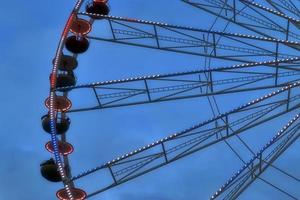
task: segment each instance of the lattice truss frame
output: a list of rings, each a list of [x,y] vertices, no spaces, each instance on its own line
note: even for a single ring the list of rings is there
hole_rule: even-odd
[[[207,97],[218,108],[214,96],[242,92],[271,89],[274,91],[243,105],[237,107],[227,112],[215,114],[213,118],[199,123],[182,131],[175,133],[118,157],[110,161],[75,176],[68,175],[65,181],[65,185],[73,185],[76,180],[99,171],[107,172],[111,177],[111,183],[86,196],[91,197],[142,175],[221,142],[227,143],[228,138],[237,137],[249,150],[253,156],[250,160],[246,161],[239,157],[244,164],[241,169],[237,172],[209,198],[235,199],[256,180],[260,179],[292,199],[298,198],[264,179],[260,176],[268,167],[272,167],[299,182],[299,179],[275,166],[274,161],[291,145],[297,140],[300,134],[299,129],[299,114],[294,117],[280,130],[258,152],[254,152],[238,135],[261,124],[297,110],[300,105],[299,101],[300,95],[300,57],[297,56],[300,48],[300,20],[300,11],[291,0],[267,0],[259,3],[248,0],[180,0],[185,4],[199,9],[227,22],[243,28],[248,34],[240,34],[223,31],[217,31],[135,19],[105,15],[100,15],[84,12],[77,8],[75,15],[82,18],[101,17],[101,22],[90,20],[94,24],[99,23],[111,32],[103,34],[87,35],[87,39],[160,50],[205,57],[209,59],[216,59],[229,61],[236,64],[229,66],[218,67],[204,66],[198,70],[165,74],[161,74],[83,84],[72,87],[63,87],[54,89],[56,93],[62,93],[67,96],[69,92],[89,91],[91,95],[82,97],[82,101],[93,98],[96,104],[72,108],[67,113],[128,106],[199,97]],[[68,163],[68,158],[64,155],[64,161]],[[238,152],[232,149],[238,156]]]

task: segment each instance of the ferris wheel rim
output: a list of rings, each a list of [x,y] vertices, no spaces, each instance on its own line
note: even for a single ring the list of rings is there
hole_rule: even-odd
[[[64,162],[61,158],[59,151],[57,136],[57,132],[55,126],[56,111],[55,106],[54,107],[56,97],[55,88],[57,80],[57,76],[58,66],[60,62],[63,52],[64,44],[71,27],[71,25],[84,1],[85,0],[77,0],[76,4],[71,12],[65,25],[59,41],[58,47],[57,47],[53,64],[52,70],[50,76],[50,94],[48,98],[49,98],[49,110],[51,139],[51,143],[53,147],[53,152],[56,164],[58,166],[58,170],[61,177],[63,181],[64,188],[66,191],[67,195],[70,200],[74,200],[73,194],[72,194],[70,181],[65,171]]]
[[[72,189],[69,184],[73,182],[72,178],[71,178],[66,175],[65,168],[61,164],[65,165],[64,160],[61,159],[61,153],[60,155],[58,146],[59,142],[56,137],[57,136],[57,132],[55,128],[55,116],[57,112],[57,109],[55,108],[56,92],[57,91],[55,87],[56,85],[57,79],[56,75],[58,70],[58,66],[60,62],[63,55],[63,51],[65,42],[67,38],[67,36],[70,31],[73,20],[76,19],[76,18],[79,13],[79,9],[81,8],[82,4],[85,0],[77,0],[77,2],[74,7],[73,11],[71,13],[65,26],[59,42],[59,44],[55,55],[54,62],[51,75],[50,84],[49,109],[50,122],[51,130],[51,143],[53,146],[53,152],[60,174],[62,178],[65,189],[67,192],[68,196],[70,199],[74,199],[72,196]],[[105,16],[104,14],[102,17]]]

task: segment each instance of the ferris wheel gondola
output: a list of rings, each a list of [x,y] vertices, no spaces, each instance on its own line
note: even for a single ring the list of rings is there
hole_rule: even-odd
[[[44,147],[55,157],[41,164],[41,175],[50,182],[63,182],[64,188],[56,192],[56,197],[61,200],[82,200],[91,197],[191,154],[228,139],[257,126],[296,110],[300,107],[299,99],[300,75],[298,68],[300,64],[298,54],[300,48],[299,21],[300,12],[292,1],[263,1],[264,5],[248,0],[231,1],[201,0],[182,0],[182,2],[209,13],[228,22],[250,31],[255,35],[204,29],[109,15],[111,9],[108,0],[90,0],[84,5],[84,0],[78,0],[64,28],[53,63],[53,67],[50,77],[50,88],[49,97],[44,101],[49,113],[41,117],[43,130],[51,135],[51,139]],[[67,113],[120,107],[200,97],[215,98],[213,96],[271,89],[275,90],[224,113],[218,111],[212,118],[134,150],[76,176],[72,176],[68,157],[74,150],[72,144],[66,141],[66,135],[72,122]],[[92,40],[159,50],[204,57],[210,59],[226,60],[235,64],[225,67],[213,67],[192,71],[152,75],[78,85],[75,71],[80,65],[76,57],[88,52]],[[240,137],[240,141],[246,146],[253,156],[249,161],[242,160],[244,166],[238,171],[208,199],[235,199],[269,167],[300,135],[299,114],[294,117],[266,144],[257,152],[253,152]],[[107,171],[112,178],[112,182],[96,191],[88,194],[83,188],[76,188],[75,183],[78,179],[92,174],[97,171]],[[83,89],[92,90],[97,104],[74,108],[68,93]],[[90,35],[94,24],[100,21],[107,21],[110,36]],[[130,86],[131,82],[138,85],[140,89]],[[221,75],[219,79],[215,79],[216,74]],[[294,15],[292,18],[283,12]],[[282,192],[293,198],[288,192]],[[153,149],[160,153],[153,154]],[[110,92],[101,92],[109,89]],[[272,152],[267,155],[263,152]]]

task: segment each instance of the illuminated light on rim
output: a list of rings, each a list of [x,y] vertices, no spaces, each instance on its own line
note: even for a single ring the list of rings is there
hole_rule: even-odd
[[[54,104],[56,105],[53,105],[53,109],[58,112],[63,112],[67,111],[72,107],[72,103],[67,97],[61,96],[56,96],[54,102],[55,100]],[[51,99],[49,96],[45,101],[45,106],[49,109],[50,109],[50,105]]]
[[[80,189],[76,188],[70,188],[70,190],[74,198],[74,200],[84,200],[87,196],[86,192]],[[66,190],[64,189],[60,189],[56,194],[57,198],[61,200],[69,200],[68,194]]]
[[[74,150],[73,146],[70,143],[58,141],[58,149],[60,154],[65,156],[71,154]],[[51,141],[50,141],[46,143],[45,147],[50,153],[54,153],[54,149]]]
[[[90,22],[89,22],[86,20],[80,18],[76,18],[78,19],[74,20],[70,28],[70,31],[75,34],[83,35],[87,35],[91,30],[92,29],[91,26]]]
[[[56,132],[55,127],[55,109],[54,107],[56,96],[54,92],[50,90],[50,95],[49,99],[50,99],[48,103],[49,107],[48,107],[50,115],[51,136],[51,140],[54,145],[54,157],[58,166],[59,171],[61,176],[64,181],[65,178],[67,182],[68,181],[68,177],[66,177],[66,175],[62,165],[62,161],[59,154],[57,144]],[[75,17],[79,10],[84,0],[77,0],[77,2],[72,12],[69,17],[67,22],[62,33],[58,47],[56,51],[56,54],[54,64],[52,70],[52,74],[57,74],[58,66],[59,61],[62,54],[63,48],[64,43],[70,28],[70,25],[72,21]],[[66,190],[67,194],[70,200],[74,200],[74,198],[69,186],[69,184],[64,182],[64,186]],[[56,84],[56,76],[52,76],[50,82],[50,89],[54,89]]]

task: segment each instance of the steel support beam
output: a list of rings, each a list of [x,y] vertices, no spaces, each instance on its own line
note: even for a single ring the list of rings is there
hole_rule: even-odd
[[[112,174],[112,183],[88,195],[90,197],[133,179],[144,174],[166,165],[193,153],[211,146],[222,141],[275,118],[283,115],[299,107],[298,99],[300,98],[300,82],[297,82],[281,89],[245,104],[230,111],[219,115],[213,118],[193,126],[180,132],[170,135],[162,139],[118,157],[100,166],[94,168],[76,176],[71,180],[77,180],[100,170]],[[290,90],[291,97],[287,97]],[[286,105],[289,103],[290,105],[287,109]],[[227,129],[228,126],[235,129]]]
[[[265,6],[260,5],[254,1],[244,0],[180,0],[183,2],[214,15],[225,20],[240,26],[262,36],[273,38],[279,38],[285,40],[300,41],[299,26],[299,20],[288,16],[281,12],[276,10],[273,10]],[[299,50],[299,47],[289,45],[287,46],[293,47]]]
[[[83,107],[76,107],[76,102],[74,102],[74,108],[68,112],[75,112],[92,110],[118,107],[123,106],[136,105],[191,98],[234,93],[282,87],[289,84],[294,81],[300,79],[299,57],[296,58],[244,64],[227,67],[217,68],[211,68],[211,69],[161,75],[157,75],[138,77],[119,80],[114,80],[81,85],[73,87],[59,88],[58,91],[71,90],[71,93],[80,92],[83,90],[89,90],[91,96],[84,95],[83,99],[88,98],[94,98],[95,105],[87,105]]]
[[[104,33],[106,35],[97,32],[92,35],[87,36],[89,39],[116,43],[136,46],[174,52],[207,57],[240,62],[251,62],[265,60],[275,59],[277,54],[279,60],[297,56],[298,51],[292,48],[286,47],[286,45],[299,48],[300,46],[298,42],[288,41],[265,37],[257,37],[252,35],[231,33],[196,28],[149,21],[110,16],[104,16],[100,15],[97,17],[102,17],[101,24],[106,31],[111,31],[111,34]],[[77,14],[81,16],[92,16],[96,14],[82,12],[82,13]],[[211,51],[215,52],[212,54],[206,54]],[[107,23],[103,23],[104,19]],[[275,47],[279,44],[279,48]],[[93,23],[100,23],[96,21]]]
[[[233,200],[238,198],[242,192],[246,190],[255,180],[259,179],[261,174],[277,160],[282,153],[286,150],[299,138],[300,134],[300,123],[295,121],[299,120],[300,115],[298,114],[292,119],[266,144],[262,147],[260,151],[255,154],[251,160],[250,160],[239,170],[219,189],[211,196],[211,200],[218,198],[226,200]],[[286,195],[294,199],[298,199],[292,195],[287,192],[280,190],[282,192]]]

